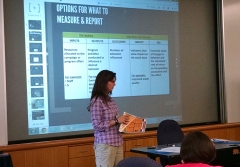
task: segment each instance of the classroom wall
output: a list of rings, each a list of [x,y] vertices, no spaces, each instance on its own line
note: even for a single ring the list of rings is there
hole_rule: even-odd
[[[240,67],[240,14],[240,1],[238,0],[223,0],[224,32],[224,50],[225,50],[224,54],[225,66],[224,64],[225,71],[224,69],[225,75],[225,83],[226,103],[226,110],[227,122],[231,123],[232,122],[240,122]]]
[[[6,87],[5,70],[5,62],[4,43],[4,38],[3,19],[3,5],[2,0],[0,0],[0,145],[7,145],[7,121],[6,96]]]
[[[222,0],[223,4],[223,9],[224,29],[223,34],[224,32],[224,68],[225,86],[226,108],[227,123],[240,122],[240,112],[239,114],[240,106],[240,55],[239,57],[240,51],[240,20],[239,22],[240,14],[240,0]],[[7,145],[7,122],[6,95],[5,72],[4,40],[3,25],[3,0],[0,0],[0,81],[1,79],[0,86],[0,141],[0,145]]]

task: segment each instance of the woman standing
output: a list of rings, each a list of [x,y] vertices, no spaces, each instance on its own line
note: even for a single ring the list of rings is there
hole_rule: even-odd
[[[98,167],[115,167],[119,161],[123,159],[123,146],[122,148],[123,140],[122,136],[119,131],[119,127],[121,123],[126,124],[128,123],[128,116],[118,116],[118,107],[114,101],[111,97],[112,91],[115,85],[116,79],[116,73],[108,70],[104,70],[99,72],[96,78],[94,86],[92,92],[89,109],[91,113],[92,124],[94,129],[94,146],[96,165]]]

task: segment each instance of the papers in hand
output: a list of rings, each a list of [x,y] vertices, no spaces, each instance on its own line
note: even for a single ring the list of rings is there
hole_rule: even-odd
[[[126,112],[124,112],[123,115],[128,115],[129,119],[129,123],[125,125],[126,124],[121,124],[119,130],[120,132],[129,133],[138,133],[145,132],[146,126],[146,119],[138,117],[134,115],[130,114]]]
[[[174,153],[180,153],[180,147],[165,147],[167,148],[158,149],[160,150],[156,150],[154,151],[161,152]]]

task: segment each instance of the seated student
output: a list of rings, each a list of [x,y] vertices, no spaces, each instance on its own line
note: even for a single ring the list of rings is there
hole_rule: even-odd
[[[187,134],[181,146],[180,153],[180,155],[182,159],[182,164],[172,165],[168,165],[165,167],[214,167],[209,165],[208,164],[214,159],[216,155],[216,152],[215,147],[213,143],[209,138],[208,136],[201,132],[197,131],[193,132],[191,132]]]

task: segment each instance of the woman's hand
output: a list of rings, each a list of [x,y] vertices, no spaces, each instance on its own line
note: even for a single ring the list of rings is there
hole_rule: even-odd
[[[129,116],[128,115],[124,115],[117,118],[117,119],[120,124],[122,123],[123,124],[127,124],[129,121]]]

